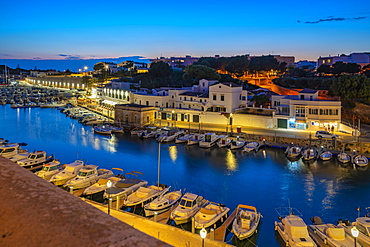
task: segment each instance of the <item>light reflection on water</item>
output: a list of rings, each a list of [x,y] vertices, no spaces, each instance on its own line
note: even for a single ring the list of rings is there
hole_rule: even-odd
[[[308,162],[296,161],[288,161],[284,155],[284,150],[270,148],[262,149],[256,153],[245,154],[239,150],[232,151],[226,148],[200,149],[196,146],[176,145],[172,144],[161,144],[161,183],[170,185],[175,189],[181,189],[201,195],[209,200],[225,204],[233,211],[238,204],[254,205],[264,216],[257,244],[261,246],[278,246],[273,232],[273,223],[277,218],[274,208],[288,205],[288,201],[302,212],[306,223],[310,223],[309,218],[316,215],[322,217],[323,221],[333,223],[340,218],[348,218],[354,221],[356,214],[355,208],[370,206],[370,173],[368,168],[355,169],[351,166],[343,167],[335,161],[330,162],[312,161]],[[152,184],[157,181],[157,172],[158,143],[154,140],[144,140],[129,134],[119,134],[108,137],[94,134],[91,126],[83,126],[75,120],[67,117],[55,109],[12,109],[8,106],[0,106],[0,114],[3,118],[0,122],[1,136],[12,142],[24,142],[28,143],[27,149],[31,151],[35,149],[42,150],[52,153],[63,163],[69,163],[80,157],[89,163],[108,168],[117,167],[129,172],[134,170],[144,173],[138,176]]]

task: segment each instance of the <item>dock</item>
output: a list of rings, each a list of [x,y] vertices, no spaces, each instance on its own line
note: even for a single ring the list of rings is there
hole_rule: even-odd
[[[232,213],[219,228],[215,229],[214,234],[214,240],[224,242],[225,240],[226,233],[227,229],[234,220],[236,216],[237,209],[235,209]],[[211,238],[210,233],[208,233],[207,236],[207,238]]]

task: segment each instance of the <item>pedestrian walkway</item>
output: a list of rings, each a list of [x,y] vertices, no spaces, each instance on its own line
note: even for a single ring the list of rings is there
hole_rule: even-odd
[[[144,217],[130,213],[111,209],[110,214],[114,217],[138,230],[139,230],[168,244],[175,246],[188,247],[202,247],[202,240],[199,234],[192,233],[169,225],[156,222]],[[232,245],[229,245],[224,242],[220,242],[208,239],[205,238],[204,245],[208,247],[232,247]],[[89,201],[85,201],[88,203],[105,212],[107,212],[107,208],[103,205]]]

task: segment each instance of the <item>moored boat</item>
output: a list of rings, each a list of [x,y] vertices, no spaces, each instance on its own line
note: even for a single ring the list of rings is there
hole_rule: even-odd
[[[113,198],[113,200],[117,200],[117,197],[121,198],[125,198],[132,193],[138,189],[139,187],[147,185],[148,182],[144,180],[133,178],[129,179],[125,179],[118,181],[115,185],[110,188],[107,189],[104,193],[104,198]]]
[[[244,140],[235,140],[231,142],[230,147],[231,150],[243,148],[246,143]]]
[[[327,161],[331,159],[332,157],[332,153],[329,151],[326,151],[322,152],[319,156],[320,159],[324,161]]]
[[[363,167],[368,165],[368,160],[366,156],[362,155],[357,155],[353,157],[353,162],[355,165]]]
[[[193,134],[189,139],[188,138],[187,145],[191,146],[189,145],[194,145],[199,144],[200,141],[203,141],[205,136],[203,135],[205,134],[201,134],[195,133],[197,134]]]
[[[155,214],[160,214],[169,210],[178,203],[183,194],[182,194],[181,190],[177,190],[179,191],[174,191],[163,194],[158,197],[149,203],[145,204],[144,207],[145,216],[148,217],[152,216]]]
[[[202,228],[206,229],[211,228],[215,229],[219,227],[226,219],[228,217],[228,213],[230,209],[224,205],[219,203],[209,202],[201,206],[200,210],[196,213],[194,217],[195,225],[195,229],[201,230]]]
[[[311,147],[307,147],[305,148],[301,151],[302,153],[302,159],[306,161],[315,159],[316,157],[317,159],[317,150]]]
[[[65,168],[61,171],[52,176],[49,181],[50,182],[58,186],[63,185],[68,181],[77,176],[78,173],[80,169],[82,169],[84,166],[84,162],[81,160],[77,160],[73,162],[65,165]]]
[[[285,153],[288,159],[294,159],[298,158],[301,154],[302,149],[300,148],[302,147],[296,146],[290,146],[286,149]]]
[[[105,126],[94,126],[93,128],[95,133],[105,135],[111,135],[112,131],[110,128],[106,128]]]
[[[35,152],[31,152],[27,157],[27,158],[19,160],[17,162],[19,165],[27,169],[35,168],[37,165],[37,167],[40,166],[40,170],[42,164],[49,162],[53,160],[53,156],[47,156],[45,151],[37,151]]]
[[[228,147],[231,143],[232,140],[226,135],[221,135],[219,136],[220,140],[217,143],[218,147],[222,148],[223,147]]]
[[[343,151],[341,151],[337,156],[338,161],[342,163],[347,163],[351,161],[351,157],[346,153]]]
[[[170,218],[174,221],[176,225],[183,224],[189,222],[194,215],[200,210],[200,207],[208,201],[206,200],[201,196],[191,193],[187,192],[181,199],[179,204],[171,213]]]
[[[159,184],[159,186],[155,185],[145,186],[140,187],[134,192],[127,197],[124,201],[123,206],[128,207],[142,207],[147,203],[153,200],[159,196],[167,192],[168,192],[169,188],[168,186]]]
[[[244,152],[248,152],[255,151],[257,152],[259,147],[259,143],[257,142],[247,142],[243,149]]]
[[[240,240],[242,240],[248,238],[254,234],[256,232],[260,222],[261,215],[257,210],[255,207],[246,205],[239,204],[237,208],[236,216],[233,222],[232,229],[232,231],[236,237]]]
[[[95,183],[98,179],[103,178],[108,178],[113,176],[114,175],[112,171],[111,170],[103,169],[98,169],[98,166],[94,165],[86,165],[80,170],[75,178],[73,178],[67,182],[64,186],[68,188],[73,188],[73,190],[78,189],[85,188]]]
[[[24,154],[27,154],[27,156],[23,158],[25,158],[28,156],[27,152],[28,151],[21,148],[19,143],[9,143],[1,145],[0,146],[0,155],[4,157],[9,158],[17,155],[18,154],[23,154],[24,157]],[[14,160],[13,160],[14,162],[16,161]],[[21,155],[20,157],[22,157]]]
[[[52,160],[54,161],[44,164],[41,170],[35,173],[38,176],[46,180],[48,180],[54,175],[62,170],[64,170],[63,169],[65,165],[59,164],[61,163],[57,160]]]
[[[221,138],[214,133],[206,133],[204,136],[204,140],[199,141],[199,147],[202,148],[210,148],[216,145],[218,141]]]
[[[347,222],[348,224],[341,222],[338,225],[338,227],[342,227],[348,235],[352,235],[351,229],[352,230],[355,226],[359,232],[359,234],[357,238],[357,241],[364,246],[370,247],[370,217],[366,216],[364,217],[360,217],[356,218],[356,221],[351,223]]]

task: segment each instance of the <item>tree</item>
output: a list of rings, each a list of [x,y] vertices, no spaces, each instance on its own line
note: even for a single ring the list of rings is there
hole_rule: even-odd
[[[242,77],[248,69],[250,62],[247,56],[238,56],[234,57],[231,57],[225,68],[225,70],[239,78],[240,77]]]
[[[273,56],[269,55],[270,56],[252,57],[250,62],[249,69],[252,73],[255,72],[262,71],[279,70],[279,63]]]
[[[262,105],[266,105],[269,101],[270,103],[270,100],[268,96],[261,94],[263,95],[255,95],[251,98],[251,102],[252,101],[256,103],[256,106]]]
[[[368,102],[370,99],[370,79],[363,75],[343,75],[338,78],[338,80],[332,85],[331,89],[334,95],[339,96],[344,100],[351,101],[356,100],[364,102]]]
[[[333,75],[337,75],[337,76],[341,74],[346,72],[347,64],[340,61],[341,62],[337,62],[332,65],[331,71]]]
[[[182,77],[186,80],[194,80],[198,81],[201,79],[209,79],[218,80],[220,79],[220,75],[217,73],[215,69],[208,67],[204,65],[190,65],[185,68],[185,73]]]
[[[159,61],[151,64],[150,67],[149,75],[155,78],[161,78],[166,77],[170,75],[172,71],[171,67],[165,62],[161,61]]]
[[[103,71],[105,68],[105,64],[102,62],[98,62],[100,63],[95,64],[93,68],[95,72],[96,71]]]
[[[323,64],[317,69],[317,71],[318,73],[323,74],[330,74],[331,72],[331,67],[329,65]]]

